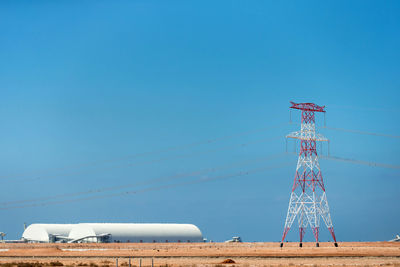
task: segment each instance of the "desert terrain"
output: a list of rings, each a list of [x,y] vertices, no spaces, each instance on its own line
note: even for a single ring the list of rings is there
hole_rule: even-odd
[[[280,248],[278,243],[145,243],[141,244],[135,243],[81,244],[34,244],[4,243],[0,244],[0,266],[21,266],[25,267],[34,266],[116,266],[118,260],[118,266],[129,266],[129,258],[132,266],[139,266],[148,267],[152,265],[157,266],[210,266],[214,267],[229,266],[242,266],[246,267],[255,266],[400,266],[400,242],[346,242],[340,243],[338,248],[334,247],[332,243],[320,243],[320,247],[315,247],[315,243],[303,243],[303,247],[299,248],[297,243],[285,243],[284,247]]]

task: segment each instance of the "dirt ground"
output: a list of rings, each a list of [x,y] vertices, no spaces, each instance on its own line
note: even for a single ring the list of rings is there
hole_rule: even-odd
[[[153,261],[154,267],[164,266],[179,267],[177,266],[200,267],[205,266],[209,267],[258,266],[391,266],[400,267],[400,242],[345,242],[339,244],[338,248],[334,247],[332,243],[320,243],[320,247],[315,247],[315,243],[304,243],[302,248],[298,248],[298,243],[285,243],[283,248],[280,248],[279,243],[150,243],[146,244],[128,243],[93,244],[0,244],[0,266],[22,266],[26,267],[51,266],[116,266],[118,258],[118,266],[128,266],[130,258],[132,266],[150,267]],[[235,263],[222,263],[227,259],[231,259]]]

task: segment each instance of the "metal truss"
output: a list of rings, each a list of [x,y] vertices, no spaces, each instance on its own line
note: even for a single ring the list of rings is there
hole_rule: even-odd
[[[293,185],[282,238],[281,243],[281,247],[296,218],[298,223],[300,236],[300,246],[301,248],[304,235],[308,226],[311,228],[316,241],[316,245],[319,246],[319,231],[321,218],[331,234],[336,246],[338,246],[334,232],[324,185],[318,159],[316,141],[327,141],[329,140],[320,134],[316,133],[315,126],[315,112],[325,112],[324,107],[318,106],[312,103],[292,103],[291,108],[302,110],[301,131],[293,132],[286,136],[288,138],[300,139],[300,151]]]

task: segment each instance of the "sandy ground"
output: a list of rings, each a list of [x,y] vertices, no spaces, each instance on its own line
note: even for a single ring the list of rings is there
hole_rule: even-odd
[[[157,243],[145,244],[123,243],[99,244],[0,244],[0,264],[15,262],[34,262],[47,263],[58,261],[65,265],[77,265],[89,264],[103,266],[115,266],[117,257],[119,266],[127,266],[130,257],[132,265],[138,266],[141,259],[141,266],[151,266],[153,260],[154,266],[212,266],[219,265],[226,259],[232,259],[236,264],[222,264],[227,267],[232,265],[245,267],[254,266],[396,266],[400,266],[400,243],[384,242],[346,242],[339,244],[338,248],[334,247],[332,243],[323,243],[317,248],[314,243],[304,243],[302,248],[298,248],[298,243],[285,243],[284,247],[280,248],[278,243]]]

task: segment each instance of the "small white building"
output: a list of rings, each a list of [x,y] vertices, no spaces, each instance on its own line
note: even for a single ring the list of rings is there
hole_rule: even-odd
[[[30,224],[25,230],[22,236],[22,239],[27,242],[42,243],[40,242],[47,243],[52,242],[56,242],[60,240],[63,240],[68,237],[69,234],[74,225],[75,224]]]
[[[69,242],[96,242],[100,243],[107,242],[124,242],[147,243],[153,242],[157,243],[176,242],[203,242],[202,234],[197,226],[190,224],[179,224],[145,223],[82,223],[74,226],[71,230],[68,237]]]

